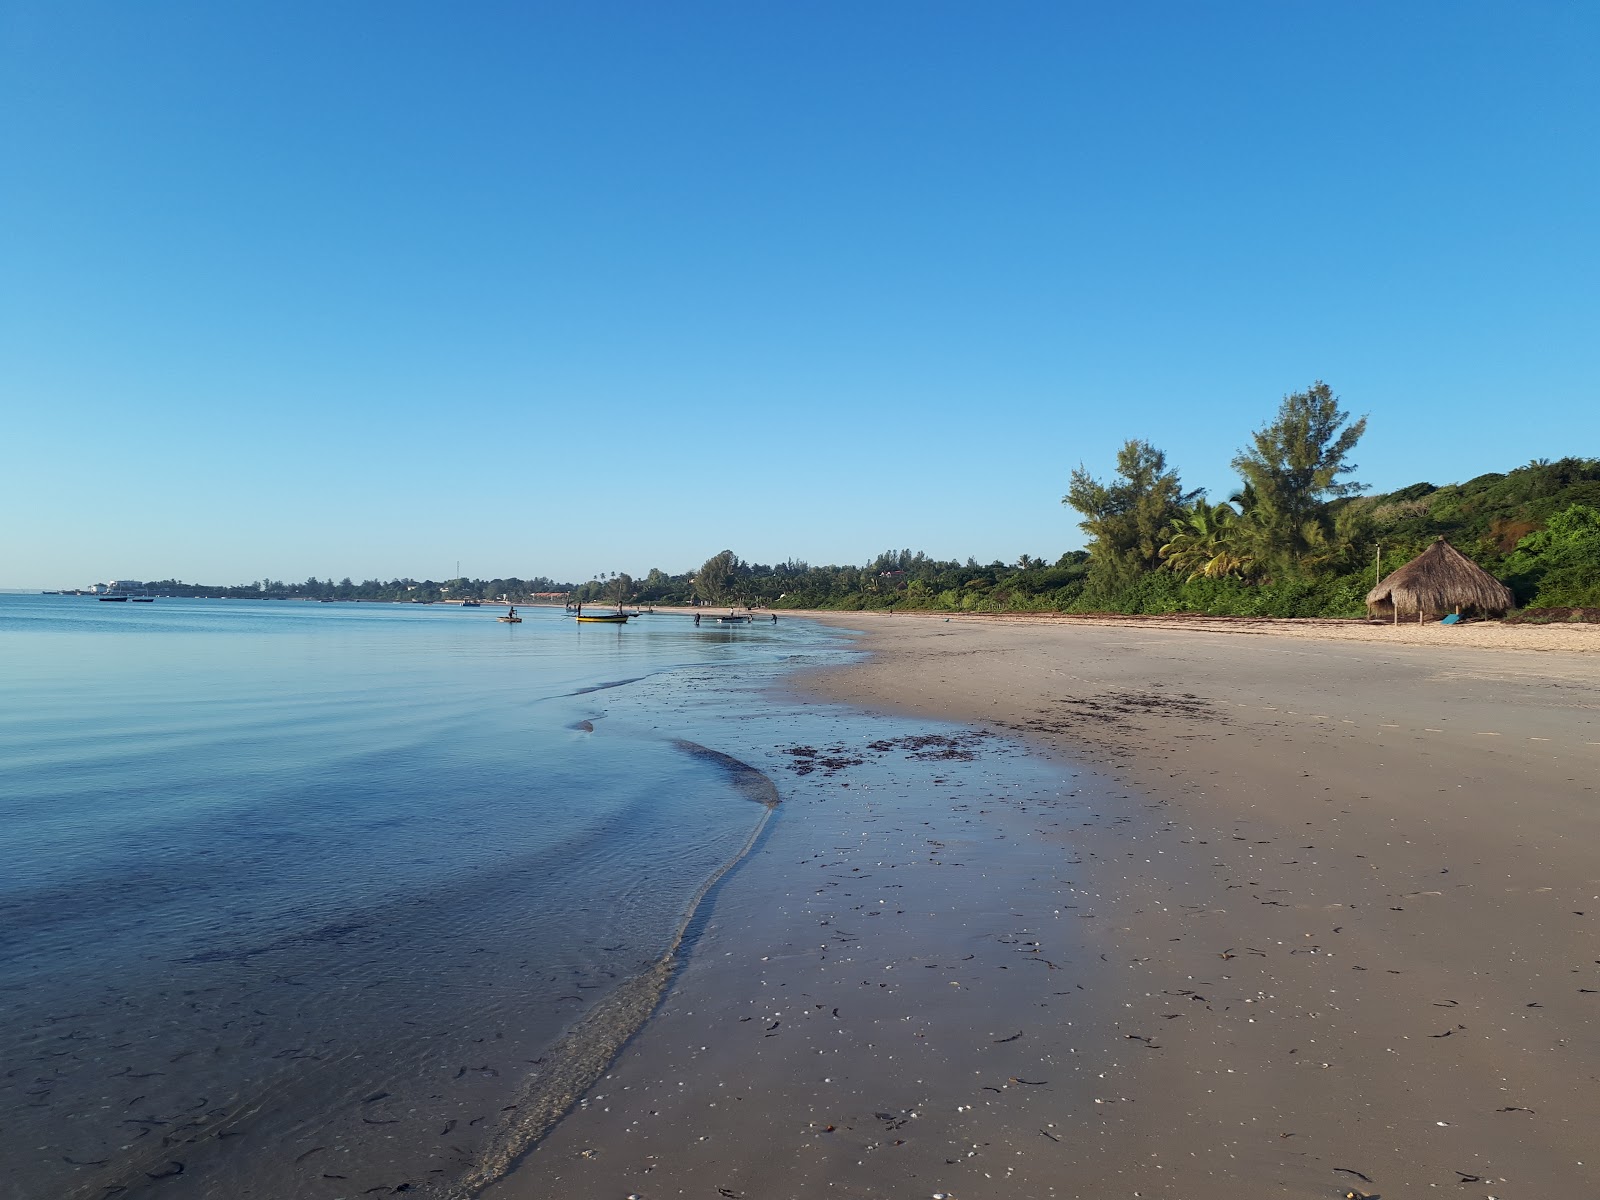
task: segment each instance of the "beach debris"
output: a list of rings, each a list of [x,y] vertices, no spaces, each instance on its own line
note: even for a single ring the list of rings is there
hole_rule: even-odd
[[[183,1162],[170,1159],[168,1169],[156,1172],[145,1172],[148,1179],[155,1180],[174,1177],[183,1174],[186,1168]]]
[[[1008,1037],[994,1040],[994,1044],[1002,1044],[1011,1042],[1020,1039],[1023,1035],[1023,1031],[1020,1031]]]
[[[845,768],[863,764],[865,759],[850,755],[844,747],[831,747],[822,752],[807,744],[780,748],[781,752],[790,756],[794,761],[789,764],[789,769],[800,775],[807,775],[819,769],[830,776]]]
[[[1373,1182],[1370,1176],[1358,1170],[1347,1168],[1333,1168],[1334,1173],[1342,1173],[1351,1175],[1367,1183]]]

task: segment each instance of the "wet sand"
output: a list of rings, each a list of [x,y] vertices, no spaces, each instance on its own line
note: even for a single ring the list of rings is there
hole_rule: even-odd
[[[1260,637],[1140,625],[851,616],[871,660],[809,677],[818,697],[998,734],[970,742],[971,759],[921,757],[911,748],[813,747],[812,771],[778,773],[785,808],[764,845],[728,883],[659,1011],[588,1097],[490,1196],[1185,1196],[1493,1196],[1508,1200],[1600,1194],[1600,778],[1600,667],[1584,652]]]

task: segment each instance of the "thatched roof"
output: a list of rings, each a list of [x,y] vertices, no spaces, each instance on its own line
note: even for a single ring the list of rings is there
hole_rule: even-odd
[[[1407,613],[1447,613],[1460,608],[1498,615],[1513,607],[1515,602],[1511,590],[1440,538],[1420,555],[1382,580],[1366,597],[1368,607]]]

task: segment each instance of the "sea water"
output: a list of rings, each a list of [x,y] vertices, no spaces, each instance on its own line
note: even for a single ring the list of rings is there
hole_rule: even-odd
[[[490,1159],[515,1156],[506,1129],[537,1130],[529,1105],[557,1110],[584,1081],[561,1057],[607,1055],[647,1012],[655,992],[629,986],[659,970],[706,886],[748,846],[769,812],[718,738],[719,728],[794,665],[836,661],[848,652],[842,636],[798,620],[698,628],[684,615],[643,615],[623,626],[581,626],[560,610],[525,608],[520,626],[496,622],[494,607],[183,600],[109,604],[82,597],[0,597],[0,1120],[8,1150],[0,1197],[448,1194]],[[626,719],[605,723],[612,697],[632,697]],[[557,1040],[576,1027],[597,1046]],[[541,1098],[529,1081],[554,1080]]]

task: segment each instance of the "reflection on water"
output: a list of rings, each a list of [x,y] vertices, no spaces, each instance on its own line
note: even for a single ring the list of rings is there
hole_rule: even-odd
[[[0,1006],[0,1109],[12,1145],[28,1150],[0,1179],[0,1196],[346,1196],[381,1188],[439,1192],[470,1169],[515,1108],[563,1028],[661,958],[704,883],[745,844],[763,812],[725,763],[674,744],[679,737],[717,749],[717,689],[773,677],[787,660],[837,655],[838,639],[801,623],[697,631],[687,617],[656,615],[619,627],[578,627],[558,611],[526,609],[522,626],[495,624],[492,611],[402,606],[169,601],[134,608],[69,597],[0,597]],[[608,708],[636,692],[631,719],[607,722]]]

